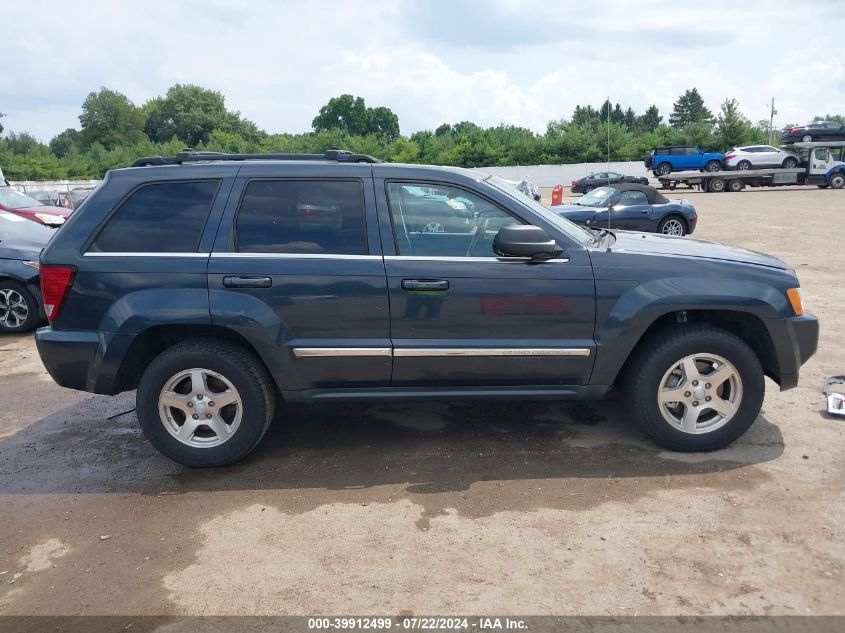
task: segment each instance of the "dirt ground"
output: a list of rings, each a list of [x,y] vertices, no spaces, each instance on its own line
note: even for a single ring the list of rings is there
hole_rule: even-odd
[[[715,194],[676,192],[694,202],[701,216],[697,235],[779,255],[798,270],[806,308],[821,318],[820,352],[803,368],[799,388],[782,393],[769,381],[762,414],[750,431],[730,448],[709,454],[685,455],[662,451],[627,420],[625,402],[618,398],[600,403],[289,407],[285,422],[275,424],[256,453],[237,467],[192,471],[161,458],[142,438],[133,412],[134,393],[108,399],[58,388],[44,373],[30,336],[3,337],[0,347],[0,614],[590,614],[594,615],[701,614],[845,614],[845,461],[842,457],[845,420],[826,417],[820,389],[826,376],[845,372],[845,192],[796,188]]]

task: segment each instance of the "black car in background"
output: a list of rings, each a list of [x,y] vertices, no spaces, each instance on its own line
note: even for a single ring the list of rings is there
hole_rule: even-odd
[[[588,193],[598,187],[623,183],[633,183],[645,185],[649,184],[649,178],[629,176],[613,172],[596,172],[571,182],[571,191],[575,193]]]
[[[591,228],[619,229],[681,236],[693,233],[698,219],[694,206],[685,200],[671,201],[666,198],[654,187],[629,183],[622,183],[598,188],[583,196],[573,204],[552,206],[551,210],[574,223]]]
[[[784,130],[782,137],[783,143],[824,141],[839,140],[845,140],[845,126],[832,121],[816,121],[803,126],[796,126]]]
[[[39,266],[38,261],[40,252],[54,234],[55,230],[11,213],[0,211],[0,333],[18,333],[33,330],[45,317],[39,291]]]

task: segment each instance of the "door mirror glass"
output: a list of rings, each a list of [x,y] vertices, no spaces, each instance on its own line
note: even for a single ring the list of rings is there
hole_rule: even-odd
[[[494,239],[493,250],[498,255],[508,257],[526,257],[536,260],[547,260],[559,256],[563,252],[542,228],[529,225],[515,225],[501,228]]]

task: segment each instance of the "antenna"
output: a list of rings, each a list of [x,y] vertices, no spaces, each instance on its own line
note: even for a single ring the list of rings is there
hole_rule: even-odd
[[[609,174],[610,168],[610,158],[611,154],[610,145],[610,122],[611,104],[609,94],[607,100],[608,107],[607,114],[607,173]],[[611,223],[611,214],[610,207],[608,207],[608,230],[610,229]],[[608,186],[609,184],[609,175],[608,176]]]
[[[774,106],[774,98],[772,98],[770,109],[770,117],[769,136],[768,141],[769,139],[769,145],[773,145],[773,120],[774,116],[777,112]]]

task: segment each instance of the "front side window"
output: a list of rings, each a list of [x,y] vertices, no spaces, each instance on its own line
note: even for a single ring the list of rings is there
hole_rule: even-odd
[[[254,180],[249,183],[244,192],[236,220],[236,243],[238,252],[305,254],[338,254],[359,255],[368,253],[365,230],[363,188],[360,180]]]
[[[397,247],[399,255],[420,256],[446,256],[491,257],[495,255],[492,249],[493,240],[500,229],[521,222],[484,198],[459,188],[447,185],[399,183],[387,183],[387,191]]]
[[[686,150],[686,154],[689,155],[698,155],[700,152],[699,148],[695,147],[687,147]]]
[[[648,204],[648,200],[644,192],[632,190],[630,191],[625,191],[620,194],[615,204],[616,206],[625,207],[636,205],[644,205]]]
[[[686,153],[685,148],[679,147],[677,148],[671,148],[670,150],[670,154],[673,155],[685,155]]]
[[[142,252],[147,253],[196,252],[213,202],[220,183],[216,180],[195,182],[165,182],[148,184],[134,191],[109,218],[89,250],[96,252]]]
[[[814,156],[816,160],[824,161],[828,161],[828,152],[827,148],[816,148],[814,151]]]

